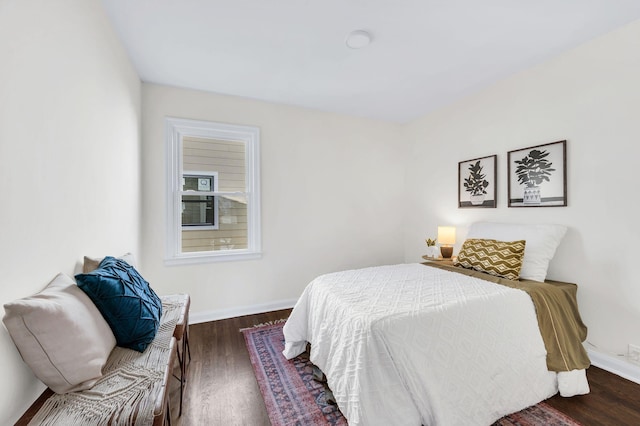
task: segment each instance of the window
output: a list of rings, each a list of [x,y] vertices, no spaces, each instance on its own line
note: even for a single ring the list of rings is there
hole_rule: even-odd
[[[254,127],[172,118],[166,118],[167,156],[167,231],[166,264],[177,264],[258,258],[260,254],[259,143],[259,130]]]

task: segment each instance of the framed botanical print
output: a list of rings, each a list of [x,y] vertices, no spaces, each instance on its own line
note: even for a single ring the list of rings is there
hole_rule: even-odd
[[[459,208],[495,208],[497,199],[496,180],[496,173],[497,155],[494,155],[485,157],[459,162],[458,173],[458,190]]]
[[[567,206],[566,140],[555,142],[507,152],[507,159],[508,165],[508,207],[544,207]]]

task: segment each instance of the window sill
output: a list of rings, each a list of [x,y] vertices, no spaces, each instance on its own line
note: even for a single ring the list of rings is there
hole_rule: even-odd
[[[185,226],[183,225],[181,229],[183,231],[201,231],[218,230],[220,226],[198,226],[200,225]]]
[[[230,251],[208,252],[202,252],[186,253],[167,258],[165,258],[164,263],[167,266],[171,266],[197,264],[233,261],[254,260],[262,258],[262,253],[260,252],[240,250],[228,250]]]

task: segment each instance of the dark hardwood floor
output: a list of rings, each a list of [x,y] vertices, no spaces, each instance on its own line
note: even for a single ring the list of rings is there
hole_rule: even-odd
[[[265,406],[258,387],[240,329],[262,323],[288,317],[290,309],[194,325],[190,326],[190,339],[192,358],[188,373],[188,380],[182,417],[177,417],[178,411],[175,403],[172,409],[172,425],[249,425],[253,426],[270,425]],[[640,425],[640,385],[621,378],[596,367],[590,367],[587,372],[592,392],[588,395],[565,398],[556,395],[546,402],[586,426],[607,426]],[[172,401],[179,401],[178,385],[172,388]]]
[[[596,367],[592,366],[587,371],[591,392],[586,395],[564,398],[558,395],[546,400],[548,404],[568,415],[586,426],[605,426],[640,425],[640,385]]]
[[[271,321],[287,318],[291,309],[191,325],[189,330],[191,353],[192,357],[189,366],[182,417],[178,417],[178,407],[174,403],[172,409],[172,425],[195,425],[253,426],[270,425],[265,406],[256,381],[242,333],[238,330]],[[179,384],[175,384],[171,390],[171,401],[179,401]]]

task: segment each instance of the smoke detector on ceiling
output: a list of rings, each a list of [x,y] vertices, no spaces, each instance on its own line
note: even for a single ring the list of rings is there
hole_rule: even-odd
[[[352,49],[359,49],[365,47],[371,43],[372,37],[370,33],[364,30],[355,30],[347,35],[345,42],[348,47]]]

